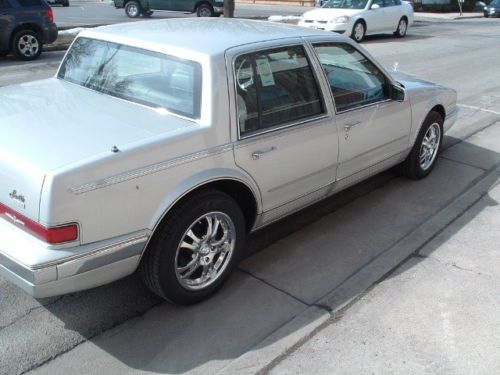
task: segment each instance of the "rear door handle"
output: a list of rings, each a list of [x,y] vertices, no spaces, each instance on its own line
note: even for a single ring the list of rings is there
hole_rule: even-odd
[[[344,125],[344,129],[345,131],[349,131],[352,128],[362,123],[360,122],[362,121],[355,121],[355,122]]]
[[[273,146],[266,150],[262,150],[256,151],[252,153],[252,159],[254,160],[258,160],[265,154],[273,151],[277,149],[275,148],[277,147]]]

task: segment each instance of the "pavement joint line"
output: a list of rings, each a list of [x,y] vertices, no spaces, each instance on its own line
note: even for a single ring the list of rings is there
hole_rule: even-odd
[[[304,301],[290,293],[272,284],[266,280],[257,276],[242,268],[238,266],[237,269],[241,272],[257,280],[274,289],[290,297],[300,303],[308,307],[312,307],[310,306],[312,305]]]
[[[457,160],[441,155],[439,155],[439,157],[448,161],[460,164],[474,168],[482,170],[486,172],[489,171],[487,170],[489,169],[474,165],[461,161]]]

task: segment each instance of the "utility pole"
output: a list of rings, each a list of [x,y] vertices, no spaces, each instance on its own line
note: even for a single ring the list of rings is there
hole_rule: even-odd
[[[462,9],[462,5],[464,1],[465,0],[457,0],[458,2],[460,14],[461,17],[463,14]]]
[[[224,0],[224,17],[229,18],[234,18],[235,2],[235,0]]]

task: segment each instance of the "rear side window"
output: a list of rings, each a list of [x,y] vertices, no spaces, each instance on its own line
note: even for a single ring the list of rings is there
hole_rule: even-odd
[[[277,126],[293,122],[318,115],[324,112],[323,103],[318,85],[303,47],[299,46],[288,47],[264,51],[240,56],[235,60],[235,68],[240,135],[246,135]]]
[[[111,96],[118,97],[133,102],[157,108],[164,108],[170,112],[193,118],[199,118],[201,102],[201,64],[192,61],[180,59],[172,56],[109,42],[82,37],[75,41],[65,58],[58,73],[59,78]]]
[[[11,7],[10,3],[6,0],[0,0],[0,9],[7,9],[11,8]]]
[[[26,7],[36,6],[40,6],[42,5],[42,1],[40,0],[17,0],[17,1],[21,6]]]

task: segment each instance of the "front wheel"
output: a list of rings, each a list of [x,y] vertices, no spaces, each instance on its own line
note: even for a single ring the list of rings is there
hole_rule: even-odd
[[[401,38],[405,36],[407,32],[408,24],[407,19],[403,17],[404,18],[401,18],[398,24],[397,30],[394,33],[395,36]]]
[[[400,172],[404,175],[412,179],[420,179],[426,177],[433,169],[437,159],[437,156],[441,147],[443,135],[443,124],[444,120],[440,114],[436,112],[431,112],[426,119],[418,135],[415,143],[410,153],[407,158],[399,167]]]
[[[198,17],[214,17],[215,13],[212,7],[208,4],[204,3],[204,4],[199,5],[196,11]]]
[[[205,190],[193,196],[177,205],[157,229],[141,262],[140,273],[145,284],[157,295],[178,304],[188,305],[199,302],[207,298],[217,290],[228,278],[240,257],[245,239],[245,219],[239,206],[231,197],[224,193],[214,190]]]
[[[141,13],[141,8],[140,4],[136,1],[130,1],[126,3],[125,7],[125,11],[126,15],[130,18],[138,18]]]
[[[353,27],[352,34],[352,39],[359,43],[364,39],[366,31],[366,28],[364,23],[360,21],[357,21]]]

